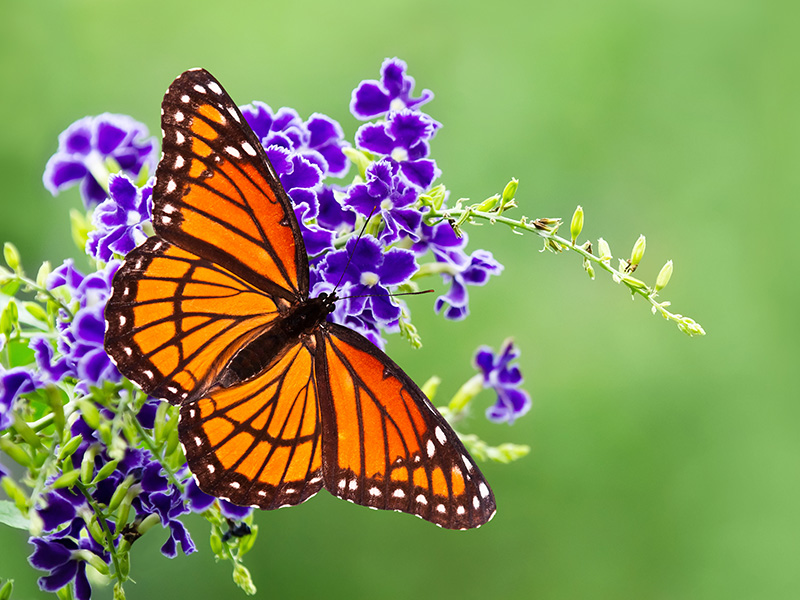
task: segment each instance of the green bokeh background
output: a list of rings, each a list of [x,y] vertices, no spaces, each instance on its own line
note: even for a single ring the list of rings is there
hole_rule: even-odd
[[[540,242],[490,225],[470,230],[472,248],[490,248],[507,269],[487,287],[471,291],[471,318],[454,324],[432,314],[433,296],[409,301],[426,346],[418,352],[393,339],[388,352],[418,381],[441,375],[443,401],[470,373],[474,347],[515,336],[534,405],[530,414],[512,427],[488,425],[478,409],[469,425],[489,441],[529,443],[531,456],[510,466],[485,464],[500,509],[493,522],[474,532],[447,532],[405,515],[372,512],[322,494],[300,507],[257,515],[260,539],[247,559],[261,598],[531,598],[546,599],[799,598],[800,594],[798,391],[797,245],[800,103],[797,3],[750,0],[584,0],[360,2],[4,0],[0,6],[0,182],[0,239],[17,243],[28,269],[72,255],[67,212],[80,204],[75,189],[54,199],[42,187],[40,177],[60,131],[77,118],[106,111],[131,114],[157,132],[161,95],[173,78],[188,67],[204,66],[217,76],[241,105],[254,99],[295,107],[304,117],[317,110],[340,120],[351,139],[357,125],[348,112],[350,90],[363,78],[375,78],[384,57],[404,57],[419,85],[437,93],[427,110],[443,124],[432,148],[452,195],[479,199],[500,191],[511,176],[519,177],[519,215],[569,218],[577,203],[586,209],[585,235],[606,238],[617,255],[626,256],[639,233],[647,234],[648,250],[638,275],[651,282],[666,259],[674,259],[675,273],[663,296],[707,328],[706,338],[688,339],[602,275],[592,283],[574,255],[539,254]],[[169,561],[158,553],[164,534],[153,530],[134,547],[129,598],[236,598],[228,564],[214,565],[203,521],[193,520],[198,554]],[[0,530],[0,577],[16,579],[17,598],[39,598],[25,534]]]

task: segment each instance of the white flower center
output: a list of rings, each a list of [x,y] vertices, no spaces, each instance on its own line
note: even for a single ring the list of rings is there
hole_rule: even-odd
[[[390,155],[392,159],[398,162],[402,162],[408,160],[409,156],[407,151],[403,148],[395,148]]]
[[[394,98],[390,103],[390,112],[397,112],[406,108],[406,104],[402,99],[398,98]]]
[[[379,278],[377,274],[370,272],[363,272],[360,277],[360,283],[368,287],[373,287],[379,282]]]
[[[141,217],[138,212],[134,210],[130,210],[127,214],[127,219],[126,223],[129,227],[137,224],[141,221]]]
[[[391,211],[393,207],[393,203],[392,203],[391,199],[387,198],[387,199],[383,200],[380,205],[381,210]]]

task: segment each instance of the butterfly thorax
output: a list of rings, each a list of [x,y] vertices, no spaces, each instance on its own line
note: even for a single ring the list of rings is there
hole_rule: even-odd
[[[336,295],[323,293],[318,296],[293,305],[282,315],[272,322],[267,330],[241,349],[226,366],[220,375],[219,382],[223,387],[229,387],[252,378],[257,375],[280,359],[288,348],[294,345],[298,339],[310,342],[313,332],[335,308]]]

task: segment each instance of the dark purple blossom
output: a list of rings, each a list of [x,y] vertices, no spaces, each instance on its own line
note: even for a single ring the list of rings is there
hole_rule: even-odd
[[[388,160],[380,160],[370,165],[366,170],[365,176],[366,182],[362,184],[356,184],[350,187],[348,194],[344,201],[346,205],[353,207],[356,211],[365,216],[379,213],[385,226],[379,235],[382,244],[388,245],[405,236],[415,240],[419,239],[418,233],[422,222],[422,213],[414,205],[417,199],[417,190],[400,176],[398,164]]]
[[[152,182],[139,189],[126,175],[114,174],[109,179],[109,197],[100,204],[91,216],[95,229],[89,233],[86,249],[88,254],[104,262],[108,262],[113,254],[125,255],[143,242],[147,237],[143,230],[143,225],[151,220],[150,199],[152,195]]]
[[[389,158],[399,163],[402,175],[411,183],[421,189],[427,189],[430,185],[441,173],[434,160],[425,158],[430,153],[429,141],[434,135],[440,124],[423,113],[406,110],[390,114],[386,121],[378,123],[368,123],[361,126],[356,134],[356,145],[360,148]]]
[[[352,238],[347,242],[345,248],[328,253],[319,266],[320,277],[329,284],[336,284],[341,280],[342,284],[348,285],[347,294],[353,296],[347,300],[348,314],[357,315],[366,310],[370,311],[378,323],[385,324],[395,323],[400,316],[401,309],[389,296],[389,288],[407,282],[418,269],[413,252],[404,249],[392,248],[384,253],[378,241],[371,236],[365,236],[359,239]]]
[[[318,212],[316,220],[321,227],[334,232],[338,235],[342,235],[354,231],[356,220],[356,213],[348,207],[343,206],[342,202],[337,198],[337,194],[343,198],[346,192],[330,186],[324,186],[317,194],[319,206]]]
[[[474,358],[475,365],[482,373],[484,387],[494,389],[497,394],[497,402],[486,410],[486,416],[490,421],[513,423],[515,419],[527,413],[531,406],[531,400],[529,394],[524,390],[520,389],[523,380],[519,367],[510,363],[519,357],[520,353],[511,340],[506,340],[497,356],[490,347],[483,346],[478,349]]]
[[[143,493],[139,494],[133,501],[132,506],[136,511],[138,519],[150,514],[157,514],[163,527],[169,529],[169,536],[161,549],[162,554],[169,558],[175,558],[177,554],[177,546],[179,542],[183,551],[187,555],[196,551],[195,545],[185,525],[177,518],[191,511],[184,503],[180,490],[174,485],[167,486],[165,478],[159,476],[153,469],[160,469],[160,464],[152,463],[153,467],[148,466],[144,473],[142,484]],[[144,487],[149,483],[148,490]]]
[[[80,272],[75,269],[71,259],[67,260],[49,275],[47,282],[48,289],[55,289],[62,286],[66,286],[73,299],[78,301],[80,307],[71,321],[65,316],[61,316],[57,325],[60,335],[58,349],[67,362],[64,373],[80,379],[79,391],[87,391],[86,385],[98,385],[105,381],[119,382],[121,376],[104,350],[104,339],[105,329],[104,310],[106,301],[110,292],[111,281],[121,261],[111,260],[104,269],[84,277]],[[64,364],[48,362],[46,352],[39,355],[43,362],[43,369],[54,371],[63,369]]]
[[[62,488],[47,493],[44,498],[46,505],[37,509],[37,513],[42,520],[44,531],[52,531],[63,525],[72,521],[77,515],[77,510],[86,504],[86,500],[84,496],[77,492],[73,492],[68,488]]]
[[[444,222],[433,226],[423,225],[421,229],[422,235],[420,241],[411,247],[418,256],[430,250],[440,265],[440,272],[445,283],[450,285],[449,292],[437,298],[435,306],[436,313],[444,311],[444,317],[453,320],[462,320],[469,314],[467,285],[484,286],[491,275],[499,275],[504,267],[495,260],[490,252],[485,250],[477,250],[468,256],[464,250],[468,240],[466,234],[458,238],[449,223]]]
[[[34,546],[34,553],[27,559],[34,568],[50,573],[37,581],[42,591],[54,592],[74,582],[74,597],[78,600],[88,600],[91,595],[91,588],[86,575],[86,558],[92,558],[106,564],[110,562],[110,556],[90,535],[83,533],[84,525],[82,519],[75,519],[71,525],[62,531],[49,536],[37,538],[29,538],[29,542]]]
[[[13,407],[16,400],[20,395],[32,392],[44,386],[40,375],[34,371],[21,367],[16,367],[6,370],[0,367],[0,430],[3,430],[12,425],[14,420],[12,412]]]
[[[314,113],[305,123],[293,109],[283,107],[274,113],[266,103],[257,101],[241,107],[244,117],[265,148],[276,146],[284,148],[290,152],[299,154],[318,167],[325,176],[343,177],[350,166],[343,150],[350,145],[345,141],[342,127],[335,121],[325,115]]]
[[[55,350],[49,338],[44,337],[35,337],[30,341],[29,348],[34,351],[34,357],[40,373],[49,383],[56,383],[72,372],[68,358],[63,356],[55,357]]]
[[[149,137],[145,126],[128,116],[105,113],[95,117],[86,117],[75,122],[59,135],[59,149],[48,161],[43,178],[45,187],[54,195],[67,188],[79,183],[84,204],[88,209],[106,199],[105,187],[96,179],[97,173],[107,172],[106,161],[112,158],[124,173],[136,179],[144,166],[153,167],[155,143],[153,138]]]
[[[404,108],[414,109],[432,99],[434,94],[429,90],[425,89],[419,98],[411,98],[415,83],[413,78],[405,74],[407,67],[405,62],[397,58],[391,58],[384,61],[381,68],[381,80],[366,80],[361,82],[357,88],[353,90],[350,105],[351,112],[357,119],[366,120],[385,114],[390,111],[398,111]]]

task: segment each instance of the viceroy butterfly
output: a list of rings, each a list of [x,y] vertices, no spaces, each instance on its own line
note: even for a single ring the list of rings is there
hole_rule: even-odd
[[[231,98],[209,72],[196,68],[180,75],[167,90],[162,105],[163,155],[157,168],[153,199],[154,235],[128,254],[114,279],[106,311],[105,348],[121,372],[148,393],[180,406],[179,436],[190,468],[202,491],[238,504],[270,509],[302,503],[324,487],[335,496],[376,509],[389,509],[413,514],[446,528],[463,529],[480,526],[495,515],[495,499],[488,484],[455,433],[414,382],[387,355],[354,330],[325,320],[337,301],[336,293],[309,299],[309,267],[305,247],[291,203],[261,145]]]

